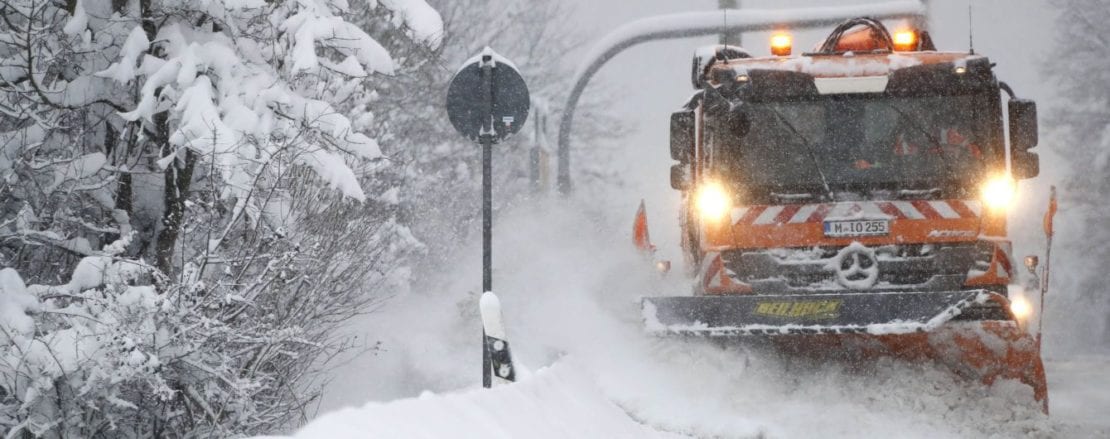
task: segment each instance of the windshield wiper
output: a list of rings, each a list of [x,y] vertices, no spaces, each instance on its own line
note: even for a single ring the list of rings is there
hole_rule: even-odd
[[[808,156],[813,164],[819,175],[830,202],[835,201],[833,193],[829,185],[826,177],[813,151],[811,143],[805,136],[798,131],[796,127],[787,120],[781,113],[776,110],[773,104],[766,107],[774,114],[779,121],[786,125],[791,132],[801,140]]]
[[[947,151],[945,151],[938,138],[934,136],[927,130],[920,125],[911,117],[899,108],[887,102],[881,101],[876,101],[898,113],[900,118],[905,121],[918,132],[926,137],[931,143],[931,147],[937,149],[940,153],[941,159],[944,163],[946,172],[952,168],[951,158],[948,155]]]

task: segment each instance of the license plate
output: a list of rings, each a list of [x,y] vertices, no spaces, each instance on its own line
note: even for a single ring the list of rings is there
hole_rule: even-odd
[[[828,237],[852,237],[875,236],[884,236],[890,234],[890,221],[886,220],[835,220],[835,221],[824,221],[824,234]]]

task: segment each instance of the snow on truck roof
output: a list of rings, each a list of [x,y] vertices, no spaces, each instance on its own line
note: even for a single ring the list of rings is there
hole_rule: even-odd
[[[728,69],[741,73],[752,70],[776,70],[803,73],[819,78],[839,78],[885,76],[900,69],[922,65],[929,65],[950,63],[956,66],[966,65],[969,60],[986,58],[981,55],[970,54],[965,52],[931,52],[863,53],[848,53],[832,55],[819,54],[788,57],[771,57],[735,59],[717,63],[712,66],[706,78],[715,78],[714,72]]]

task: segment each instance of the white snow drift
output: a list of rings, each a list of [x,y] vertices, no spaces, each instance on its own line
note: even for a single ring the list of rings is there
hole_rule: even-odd
[[[659,432],[632,420],[615,404],[606,398],[586,375],[571,361],[537,372],[532,376],[514,385],[500,386],[490,390],[480,389],[445,395],[424,394],[419,397],[387,403],[371,403],[359,408],[348,408],[324,415],[297,432],[294,438],[469,438],[597,438],[679,437]]]

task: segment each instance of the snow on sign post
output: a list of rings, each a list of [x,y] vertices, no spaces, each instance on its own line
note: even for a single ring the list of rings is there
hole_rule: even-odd
[[[480,144],[482,149],[483,177],[483,294],[480,306],[483,324],[483,387],[491,387],[495,376],[499,382],[512,382],[515,376],[509,349],[501,319],[500,302],[492,292],[492,145],[519,131],[526,121],[530,105],[529,93],[525,81],[512,63],[487,47],[479,54],[465,62],[452,79],[447,92],[446,106],[450,122],[462,135]]]

